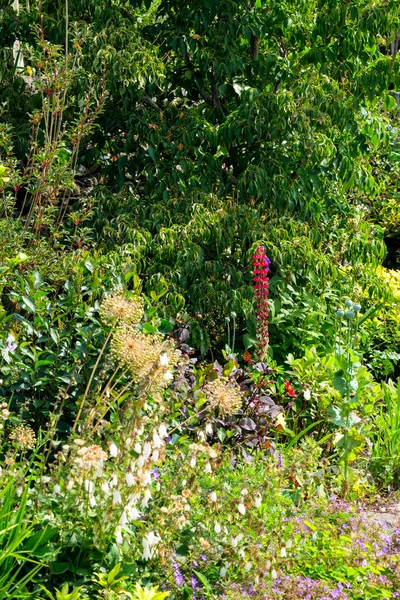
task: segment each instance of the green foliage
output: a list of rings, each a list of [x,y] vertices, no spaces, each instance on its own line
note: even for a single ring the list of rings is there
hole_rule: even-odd
[[[395,384],[392,380],[387,384],[382,384],[383,392],[383,399],[379,408],[379,412],[374,419],[374,427],[372,433],[372,449],[370,462],[369,466],[372,474],[380,485],[393,487],[397,489],[400,483],[400,387],[399,383]]]
[[[17,489],[18,482],[11,477],[7,482],[2,481],[0,492],[0,598],[5,600],[11,597],[25,598],[29,596],[27,586],[43,566],[38,558],[41,544],[46,542],[46,534],[44,530],[40,535],[34,534],[34,526],[29,520],[27,504],[29,488],[29,484],[24,486],[21,491]]]
[[[86,0],[13,2],[0,0],[0,196],[0,316],[2,463],[0,474],[0,597],[99,598],[149,600],[203,598],[346,598],[350,600],[394,598],[400,584],[398,576],[399,540],[351,514],[343,515],[331,492],[357,497],[372,491],[371,476],[381,487],[399,485],[399,385],[374,381],[397,375],[399,348],[398,276],[380,267],[388,250],[387,265],[396,265],[398,231],[399,133],[393,90],[399,89],[398,2],[381,0],[323,1],[165,0]],[[256,245],[263,244],[271,261],[269,288],[269,364],[253,362],[256,339],[251,262]],[[361,297],[364,314],[348,306],[346,326],[334,313],[346,297]],[[145,314],[127,319],[133,302],[142,292]],[[19,40],[25,69],[17,65],[12,47]]]

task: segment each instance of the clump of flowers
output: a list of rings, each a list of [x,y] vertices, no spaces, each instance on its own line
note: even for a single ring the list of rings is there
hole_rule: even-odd
[[[256,351],[257,359],[264,362],[267,356],[269,342],[269,334],[268,323],[269,311],[268,302],[269,282],[268,273],[270,264],[270,260],[265,253],[264,247],[259,245],[253,257],[253,279],[254,295],[256,302],[257,338],[257,344]]]
[[[100,446],[96,445],[87,446],[80,447],[74,460],[74,462],[80,470],[89,471],[93,469],[97,469],[102,467],[104,463],[107,459],[107,454]]]
[[[104,323],[109,324],[114,324],[117,322],[121,322],[129,324],[139,323],[142,319],[144,315],[144,303],[141,296],[137,296],[129,298],[126,298],[121,294],[112,295],[106,296],[102,302],[100,308],[100,315]]]
[[[10,414],[10,412],[8,409],[8,404],[5,402],[4,402],[0,404],[0,429],[1,431],[4,427],[4,424],[1,422],[7,420]]]
[[[35,433],[31,427],[26,425],[19,425],[12,431],[9,437],[13,441],[15,445],[23,449],[34,449],[36,442],[36,437]]]
[[[205,385],[204,390],[205,391],[210,407],[219,411],[220,416],[230,416],[238,412],[242,405],[242,395],[239,387],[237,383],[228,379],[227,377],[222,377],[210,382]]]
[[[181,355],[172,341],[160,335],[148,335],[123,325],[115,331],[111,344],[112,352],[123,367],[129,370],[134,380],[143,386],[143,391],[154,393],[160,392],[166,387],[173,377],[172,370],[178,362]]]

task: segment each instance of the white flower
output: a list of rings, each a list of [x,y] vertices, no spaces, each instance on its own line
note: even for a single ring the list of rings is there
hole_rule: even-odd
[[[275,580],[276,578],[277,580],[278,575],[275,569],[272,569],[271,574],[271,578]]]
[[[113,441],[110,445],[109,450],[110,456],[114,458],[117,457],[118,453],[118,449],[115,443]]]
[[[252,567],[252,563],[251,562],[247,562],[244,567],[244,569],[247,573],[248,572],[250,571]]]
[[[150,499],[151,499],[151,491],[148,489],[147,488],[144,492],[142,502],[141,504],[142,508],[146,508]]]
[[[167,429],[165,425],[165,424],[161,423],[159,427],[159,435],[161,439],[163,439],[168,436],[167,432]]]
[[[122,544],[123,540],[122,535],[122,531],[121,526],[117,526],[115,530],[115,539],[117,544],[120,545]]]
[[[116,474],[114,473],[110,481],[110,486],[112,487],[116,487],[118,483],[118,479]]]
[[[125,442],[126,447],[130,448],[129,447],[130,445],[132,440],[130,439],[132,438],[128,437]]]
[[[139,456],[141,453],[141,447],[140,443],[137,442],[135,445],[134,450]]]
[[[241,515],[245,515],[246,511],[246,509],[243,503],[239,503],[238,506],[238,510]]]
[[[212,472],[211,464],[208,461],[205,466],[204,471],[207,474],[211,474]]]
[[[151,475],[151,470],[145,470],[138,473],[139,479],[142,485],[145,486],[151,483],[152,480]]]
[[[169,382],[169,381],[173,380],[173,373],[169,370],[165,372],[164,377],[163,377],[165,381]]]
[[[256,508],[259,508],[260,507],[262,502],[262,498],[261,495],[257,495],[254,502]]]
[[[91,507],[95,507],[97,504],[97,502],[94,495],[92,493],[89,497],[89,503]]]
[[[285,547],[282,547],[280,551],[280,554],[281,558],[285,558],[287,556],[286,549]]]
[[[145,462],[143,455],[140,455],[137,460],[137,465],[140,470],[143,466],[144,466]]]
[[[227,572],[226,568],[225,567],[221,567],[219,574],[220,574],[220,577],[225,577]]]
[[[134,506],[128,506],[126,509],[127,517],[128,515],[129,520],[139,520],[140,518],[140,514],[136,507]]]
[[[214,529],[215,533],[218,534],[221,532],[221,525],[217,522],[215,522]]]
[[[142,538],[142,544],[143,548],[142,557],[143,560],[148,560],[152,558],[155,552],[155,546],[162,540],[158,535],[151,531],[146,534],[146,536]]]
[[[116,490],[113,493],[113,504],[120,504],[122,500],[120,491]]]
[[[205,430],[207,434],[207,435],[212,436],[213,434],[213,428],[211,424],[212,423],[207,423],[206,426]]]
[[[119,522],[119,525],[122,526],[126,525],[128,522],[126,511],[124,510],[121,515]]]
[[[101,486],[101,490],[107,495],[109,495],[110,491],[110,488],[107,482],[103,482]]]
[[[307,390],[304,390],[303,395],[305,399],[306,400],[310,400],[311,396],[311,393],[309,389],[305,389]]]
[[[157,463],[159,460],[159,450],[157,449],[153,451],[152,458],[152,462]]]
[[[161,438],[155,430],[153,433],[153,448],[159,448],[163,447],[163,443]]]
[[[291,548],[293,543],[292,540],[293,539],[289,539],[286,543],[286,548]]]
[[[212,491],[209,496],[211,501],[213,502],[217,502],[217,495],[215,491]]]
[[[164,353],[160,355],[160,365],[163,366],[168,366],[169,362],[168,355],[165,353]]]
[[[196,460],[195,456],[192,456],[190,462],[190,467],[193,468],[196,466]]]
[[[143,448],[143,452],[142,455],[144,460],[146,460],[150,457],[152,449],[151,445],[149,441],[146,441]]]
[[[126,474],[125,479],[126,477],[126,482],[128,486],[133,486],[135,482],[135,479],[131,471],[128,471]]]
[[[60,494],[61,489],[59,484],[56,484],[54,487],[54,493],[56,494]]]
[[[84,483],[84,488],[89,494],[93,494],[94,490],[94,482],[90,480],[85,480]]]

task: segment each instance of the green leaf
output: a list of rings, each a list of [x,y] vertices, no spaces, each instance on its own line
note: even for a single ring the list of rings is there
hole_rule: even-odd
[[[341,372],[336,372],[333,379],[333,387],[343,395],[347,394],[347,384],[346,380],[341,374]]]
[[[36,306],[34,302],[31,298],[24,296],[22,296],[22,302],[25,306],[30,312],[35,313],[36,311]]]
[[[109,573],[107,577],[107,580],[108,584],[112,584],[119,573],[121,568],[121,563],[117,563]]]
[[[66,572],[70,569],[72,565],[70,563],[66,562],[54,562],[50,564],[50,569],[53,574],[62,574]]]
[[[204,586],[211,595],[212,593],[212,589],[208,580],[206,576],[203,574],[199,572],[194,570],[194,572],[198,578],[203,584]]]
[[[245,350],[249,350],[248,349],[256,346],[257,342],[255,338],[249,334],[245,334],[244,336],[243,334],[243,342]]]

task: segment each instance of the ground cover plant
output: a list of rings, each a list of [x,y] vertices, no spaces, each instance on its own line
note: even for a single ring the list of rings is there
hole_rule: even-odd
[[[176,2],[172,0],[42,1],[0,0],[0,371],[0,598],[179,600],[241,599],[380,600],[400,597],[400,513],[376,520],[376,506],[400,508],[400,463],[399,92],[399,3],[367,0],[289,3],[284,0]]]

